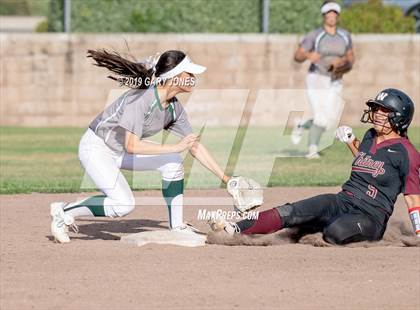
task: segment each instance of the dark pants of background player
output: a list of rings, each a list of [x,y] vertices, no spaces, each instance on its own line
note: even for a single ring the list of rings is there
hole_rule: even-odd
[[[353,242],[381,240],[386,227],[386,223],[379,224],[369,215],[352,202],[353,198],[342,192],[336,194],[325,194],[288,204],[275,208],[279,212],[281,220],[281,228],[285,228],[298,227],[309,233],[319,232],[323,232],[324,240],[330,243],[342,245]],[[249,224],[246,220],[237,223],[243,232]]]

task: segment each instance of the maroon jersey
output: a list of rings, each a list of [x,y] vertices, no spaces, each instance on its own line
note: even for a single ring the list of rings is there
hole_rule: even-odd
[[[373,128],[367,131],[359,147],[359,151],[353,162],[350,178],[342,187],[345,192],[348,192],[360,199],[360,207],[373,216],[381,224],[388,219],[392,213],[398,194],[411,195],[420,194],[419,176],[420,162],[420,154],[407,138],[403,137],[387,140],[378,144],[376,142],[377,136],[376,132]]]

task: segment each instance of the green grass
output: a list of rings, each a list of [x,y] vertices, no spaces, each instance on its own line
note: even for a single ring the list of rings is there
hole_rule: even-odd
[[[278,128],[250,128],[246,133],[243,145],[235,142],[236,128],[205,128],[201,141],[211,152],[224,169],[229,163],[228,171],[237,175],[245,175],[255,179],[264,185],[273,186],[332,186],[342,184],[349,176],[352,157],[345,145],[335,142],[329,147],[326,135],[321,142],[326,147],[322,152],[322,159],[309,161],[301,157],[305,150],[305,139],[298,148],[290,144],[287,133],[283,134]],[[39,192],[78,192],[96,189],[93,183],[86,177],[77,157],[78,143],[85,129],[77,128],[30,128],[0,127],[0,194]],[[220,186],[218,179],[188,157],[185,163],[188,179],[186,183],[187,188],[215,188]],[[131,186],[136,190],[160,188],[160,175],[156,172],[124,172]],[[420,149],[420,131],[414,127],[408,135],[416,148]],[[365,128],[356,128],[357,137],[362,137]],[[174,142],[174,137],[169,137],[168,142]],[[157,136],[155,140],[162,140],[162,136]]]

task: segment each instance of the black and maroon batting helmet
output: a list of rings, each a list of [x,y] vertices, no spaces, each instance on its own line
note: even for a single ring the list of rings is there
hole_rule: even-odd
[[[405,135],[408,128],[412,120],[414,113],[414,103],[408,95],[397,89],[389,88],[383,90],[377,95],[375,99],[371,99],[366,102],[366,104],[369,108],[368,110],[364,110],[364,113],[361,119],[361,122],[366,123],[373,123],[372,117],[373,107],[378,106],[386,109],[390,111],[388,118],[389,122],[393,129],[401,135]]]

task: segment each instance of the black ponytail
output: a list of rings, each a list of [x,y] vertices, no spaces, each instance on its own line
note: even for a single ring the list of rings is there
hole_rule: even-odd
[[[106,68],[118,76],[108,76],[108,78],[119,82],[120,86],[125,85],[131,88],[141,89],[145,89],[150,86],[153,75],[157,77],[166,72],[172,69],[182,61],[187,55],[181,51],[175,50],[170,50],[163,53],[160,57],[155,67],[147,67],[146,63],[140,63],[132,61],[122,57],[118,52],[114,51],[110,52],[104,49],[100,49],[96,50],[87,50],[87,57],[93,58],[95,61],[94,65]]]
[[[148,83],[144,83],[144,81],[150,81],[153,75],[153,68],[147,68],[145,64],[139,63],[134,62],[122,57],[119,53],[115,51],[109,52],[104,49],[97,50],[87,50],[87,57],[93,58],[97,62],[93,65],[106,68],[118,76],[107,76],[111,79],[117,81],[122,85],[126,85],[132,88],[143,89],[148,88]]]

